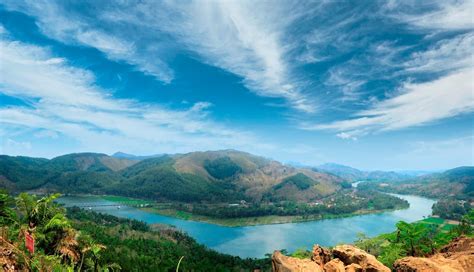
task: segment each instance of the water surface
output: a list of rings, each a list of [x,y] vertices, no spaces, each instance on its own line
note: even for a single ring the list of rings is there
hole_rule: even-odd
[[[383,233],[394,231],[396,223],[401,220],[411,222],[419,220],[431,214],[431,208],[435,200],[414,196],[396,195],[410,202],[410,208],[402,210],[336,219],[329,219],[309,222],[237,227],[227,227],[206,223],[184,220],[160,215],[130,207],[123,206],[119,209],[111,206],[90,207],[95,211],[122,217],[140,220],[149,223],[155,223],[170,224],[194,237],[198,242],[220,252],[243,257],[264,257],[265,253],[270,253],[277,249],[286,249],[291,252],[299,248],[311,248],[313,244],[319,244],[323,246],[333,246],[339,243],[350,243],[354,241],[357,233],[362,232],[370,236],[374,236]],[[95,196],[87,196],[75,197],[63,197],[58,201],[67,205],[78,204],[101,205],[114,203]]]

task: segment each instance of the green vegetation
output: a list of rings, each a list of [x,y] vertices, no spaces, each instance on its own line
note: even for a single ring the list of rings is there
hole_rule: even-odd
[[[102,198],[109,201],[116,202],[127,205],[132,206],[138,206],[143,205],[141,206],[151,205],[152,203],[151,201],[147,201],[147,200],[133,198],[120,196],[106,195],[104,196],[102,196]]]
[[[301,173],[298,173],[294,175],[286,178],[280,183],[274,186],[274,190],[278,190],[289,184],[295,185],[298,189],[303,190],[305,190],[318,183],[314,181],[309,177]]]
[[[470,202],[466,200],[461,200],[453,198],[447,198],[445,199],[441,199],[433,205],[433,215],[437,215],[446,219],[459,220],[471,210],[473,209]]]
[[[228,226],[235,226],[279,223],[298,222],[348,216],[404,208],[408,208],[408,202],[399,198],[381,193],[373,192],[359,191],[355,193],[351,190],[347,190],[329,196],[316,203],[305,203],[290,201],[284,201],[272,203],[245,203],[233,204],[181,203],[175,203],[157,204],[150,208],[146,208],[146,210],[169,216],[177,217],[182,219],[208,222]]]
[[[183,233],[162,225],[151,226],[135,220],[123,219],[108,215],[82,210],[78,208],[72,208],[68,210],[68,215],[73,222],[74,227],[82,232],[87,233],[98,242],[108,246],[101,254],[101,261],[119,264],[124,271],[175,271],[179,260],[184,256],[180,264],[180,271],[251,271],[258,268],[268,270],[271,262],[267,259],[246,259],[218,253],[199,244],[195,240]]]
[[[6,269],[10,269],[13,265],[17,270],[42,271],[113,271],[121,268],[118,264],[104,262],[100,257],[105,246],[98,244],[85,233],[81,233],[72,226],[71,221],[66,218],[65,210],[52,202],[60,195],[51,195],[40,198],[24,193],[14,199],[4,192],[0,192],[0,219],[2,231],[0,246],[12,251],[11,255],[5,255]],[[35,253],[28,252],[23,242],[28,235],[35,239]]]
[[[472,211],[463,217],[460,225],[447,225],[443,219],[435,218],[430,218],[417,222],[411,224],[401,221],[397,225],[397,229],[394,233],[385,234],[372,238],[367,237],[363,234],[359,234],[355,245],[375,256],[383,263],[389,267],[392,267],[395,260],[407,256],[415,256],[419,257],[428,256],[434,253],[442,247],[448,244],[452,239],[461,235],[466,235],[471,236],[474,234],[472,226],[474,223],[474,212]]]
[[[358,188],[362,190],[374,190],[391,193],[420,195],[426,197],[440,199],[433,207],[433,214],[447,219],[460,220],[462,216],[466,215],[472,209],[471,204],[474,192],[474,167],[459,167],[437,174],[429,175],[402,182],[381,183],[379,182],[365,182],[358,185]]]
[[[333,193],[341,188],[340,178],[328,174],[316,173],[321,186],[308,186],[306,181],[311,179],[302,174],[298,174],[300,170],[285,166],[273,161],[242,152],[230,150],[211,152],[195,152],[187,154],[169,155],[146,159],[140,161],[111,157],[104,154],[88,153],[71,154],[58,157],[51,160],[23,157],[0,156],[0,186],[11,192],[32,191],[44,193],[59,192],[67,194],[81,194],[114,195],[165,202],[172,201],[187,203],[228,203],[243,200],[250,202],[261,202],[264,196],[275,197],[280,200],[291,200],[306,201]],[[302,189],[297,192],[277,191],[272,187],[283,181],[291,172],[295,176],[287,181]]]
[[[241,167],[235,163],[228,157],[226,156],[227,157],[222,157],[212,160],[213,161],[209,160],[208,159],[204,161],[204,167],[210,175],[214,177],[214,178],[221,179],[229,178],[235,175],[241,171],[242,171]]]
[[[271,262],[267,259],[258,260],[252,259],[245,259],[218,253],[199,244],[187,235],[168,227],[160,226],[151,226],[135,220],[122,219],[112,216],[82,210],[78,208],[71,208],[67,212],[52,201],[59,195],[46,196],[41,198],[23,193],[14,199],[4,192],[0,192],[0,220],[2,232],[0,247],[13,251],[5,260],[8,267],[14,265],[16,269],[34,271],[117,271],[121,269],[125,271],[174,271],[181,258],[180,271],[250,271],[257,268],[268,270]],[[24,244],[26,232],[35,238],[35,250],[34,254],[28,252]]]

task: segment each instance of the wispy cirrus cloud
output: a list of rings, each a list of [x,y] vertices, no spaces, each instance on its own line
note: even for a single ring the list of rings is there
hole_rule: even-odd
[[[132,65],[145,74],[150,75],[165,83],[170,83],[174,77],[172,69],[163,61],[160,49],[161,42],[155,40],[154,46],[149,46],[141,41],[140,32],[129,30],[123,25],[116,25],[112,27],[106,27],[94,18],[97,14],[86,15],[77,11],[80,7],[81,3],[67,3],[60,1],[52,1],[42,0],[34,1],[26,0],[24,1],[5,1],[4,4],[9,9],[20,11],[37,18],[36,22],[41,31],[48,36],[59,41],[69,44],[85,46],[94,48],[102,52],[110,59],[116,61],[122,61]],[[99,12],[99,8],[90,7],[92,12]],[[83,3],[87,8],[87,4]]]
[[[147,104],[132,100],[113,98],[111,94],[95,84],[93,74],[89,71],[71,66],[66,59],[59,58],[46,48],[15,41],[3,37],[0,41],[0,60],[1,64],[0,90],[2,94],[18,98],[24,101],[27,105],[12,105],[0,107],[0,122],[3,128],[1,132],[3,140],[26,133],[34,134],[38,137],[55,139],[59,136],[66,136],[76,142],[80,151],[91,150],[102,152],[112,152],[125,149],[142,153],[159,148],[163,152],[182,152],[195,150],[197,146],[203,149],[217,149],[223,146],[245,149],[253,145],[265,148],[265,145],[259,145],[255,137],[249,133],[228,128],[207,118],[207,111],[211,104],[204,102],[197,103],[184,110],[173,110],[154,104]],[[7,149],[21,146],[8,141],[2,148]]]
[[[313,123],[306,121],[300,123],[301,129],[314,130],[330,130],[337,132],[337,137],[344,139],[355,139],[364,135],[375,132],[395,130],[424,125],[463,114],[471,114],[474,110],[474,92],[473,79],[474,63],[472,57],[474,46],[474,34],[472,26],[472,16],[466,16],[474,11],[472,1],[437,1],[425,4],[415,3],[409,4],[392,1],[381,6],[380,15],[408,24],[424,36],[426,46],[399,44],[395,41],[390,42],[372,43],[364,54],[352,58],[346,62],[330,68],[325,84],[331,86],[338,86],[342,91],[341,99],[366,107],[358,110],[338,120],[327,122]],[[363,98],[376,93],[363,84],[375,80],[390,82],[390,87],[386,87],[382,96],[364,101]]]
[[[124,61],[135,66],[139,70],[152,75],[168,84],[174,77],[174,71],[167,65],[167,59],[172,59],[175,51],[183,50],[192,53],[205,63],[219,67],[240,77],[247,88],[261,96],[283,98],[290,107],[303,112],[315,112],[317,107],[311,96],[307,94],[307,87],[299,75],[295,74],[289,55],[294,42],[285,38],[293,21],[309,12],[302,6],[290,1],[280,2],[278,6],[266,1],[253,2],[249,1],[211,1],[167,2],[145,1],[138,3],[117,2],[113,3],[96,3],[96,5],[73,5],[58,1],[29,1],[7,1],[7,7],[24,12],[37,18],[40,29],[47,35],[62,42],[93,47],[103,52],[112,60]],[[76,10],[86,10],[85,15]],[[292,15],[288,14],[288,9],[292,9]]]
[[[387,15],[395,19],[406,23],[414,27],[426,29],[451,30],[468,30],[474,28],[474,21],[472,15],[474,11],[474,2],[469,0],[437,0],[433,1],[420,2],[414,1],[388,1],[383,7]]]
[[[433,81],[422,83],[406,83],[401,89],[400,94],[389,99],[384,100],[374,104],[371,108],[359,112],[354,115],[355,118],[337,121],[328,124],[306,125],[302,128],[312,130],[320,130],[327,129],[343,132],[344,138],[351,138],[372,131],[386,131],[399,129],[427,124],[436,121],[466,113],[470,113],[474,111],[474,97],[473,93],[474,87],[474,70],[472,67],[464,70],[461,70]]]

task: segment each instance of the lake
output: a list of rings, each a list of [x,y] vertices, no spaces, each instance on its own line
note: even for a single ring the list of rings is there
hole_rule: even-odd
[[[243,257],[252,257],[261,258],[267,253],[271,253],[277,249],[285,249],[291,252],[299,248],[311,249],[314,243],[324,246],[333,246],[340,243],[350,243],[354,241],[357,233],[362,232],[370,236],[394,231],[396,223],[401,220],[409,222],[417,221],[431,214],[431,208],[435,201],[430,199],[414,196],[396,195],[410,202],[410,208],[403,210],[335,219],[329,219],[309,222],[237,227],[227,227],[206,223],[177,219],[139,210],[135,208],[123,206],[119,210],[115,207],[92,207],[92,210],[117,216],[139,220],[150,223],[170,224],[194,237],[198,242],[220,252]],[[68,196],[61,198],[57,201],[66,205],[86,203],[90,205],[115,204],[96,196]]]

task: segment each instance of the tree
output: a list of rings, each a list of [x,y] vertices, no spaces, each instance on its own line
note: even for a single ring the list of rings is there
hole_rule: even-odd
[[[435,232],[432,228],[428,227],[424,224],[420,223],[414,223],[410,224],[403,221],[401,221],[396,224],[397,228],[397,242],[403,245],[403,249],[411,256],[421,256],[434,251],[434,247],[433,240]]]
[[[0,190],[0,226],[5,226],[13,223],[17,221],[16,216],[14,211],[12,208],[14,201],[5,191]]]

